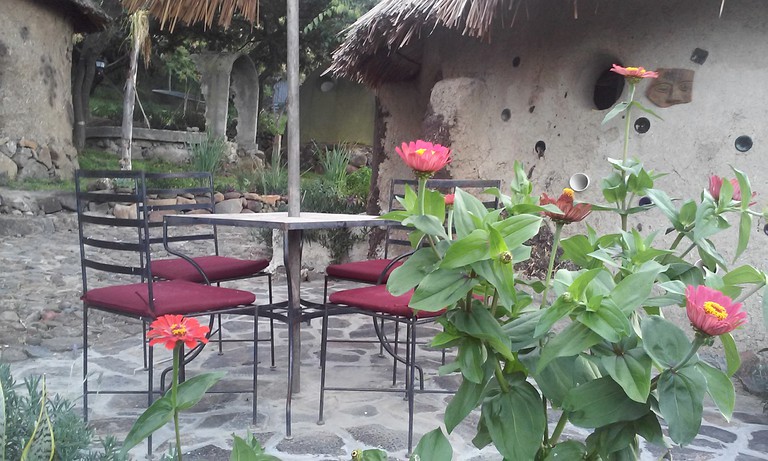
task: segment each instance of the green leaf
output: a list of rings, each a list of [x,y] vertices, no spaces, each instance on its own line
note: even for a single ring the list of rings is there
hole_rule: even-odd
[[[648,442],[661,447],[665,447],[667,446],[658,417],[655,412],[650,412],[634,422],[636,432]]]
[[[598,370],[586,359],[580,356],[573,357],[562,357],[555,359],[540,373],[533,376],[543,395],[549,399],[554,407],[561,407],[566,396],[573,388],[599,377]],[[528,368],[536,368],[532,366]],[[524,362],[528,365],[527,361]]]
[[[571,284],[568,288],[568,292],[572,294],[573,298],[580,301],[583,297],[588,285],[602,272],[602,268],[588,270],[580,274]]]
[[[570,260],[580,267],[591,269],[599,266],[601,264],[593,258],[588,255],[596,249],[586,236],[579,234],[563,240],[559,243],[564,251],[563,258]]]
[[[547,422],[543,409],[541,397],[531,384],[521,380],[511,386],[509,392],[501,393],[486,399],[482,406],[481,417],[494,444],[503,457],[509,460],[533,460],[540,446]]]
[[[679,219],[677,210],[670,199],[665,192],[655,189],[648,189],[646,193],[656,207],[665,214],[677,231],[681,231],[682,227]]]
[[[443,260],[439,267],[449,269],[463,267],[479,261],[486,260],[491,257],[490,250],[489,233],[483,229],[476,229],[465,237],[454,241],[448,249]]]
[[[475,436],[472,440],[473,445],[478,448],[481,449],[486,446],[493,442],[487,427],[483,418],[482,417],[478,419],[477,428],[477,432]]]
[[[587,452],[584,444],[578,441],[570,440],[556,444],[544,460],[545,461],[579,460],[585,458]]]
[[[451,460],[453,456],[453,451],[450,443],[443,432],[439,427],[426,434],[421,438],[414,451],[414,455],[418,455],[421,460]],[[387,460],[385,456],[382,460]]]
[[[514,264],[508,264],[502,263],[498,258],[491,260],[487,260],[478,262],[471,265],[472,269],[482,278],[490,284],[498,291],[499,303],[505,307],[510,308],[515,304],[517,297],[517,292],[515,286],[515,277]]]
[[[540,337],[547,333],[555,323],[567,315],[569,315],[578,304],[573,302],[565,301],[563,296],[559,296],[552,305],[547,308],[542,310],[543,314],[540,319],[533,333],[534,337]]]
[[[443,226],[443,222],[434,216],[428,215],[413,215],[402,222],[403,225],[407,225],[411,224],[419,230],[426,234],[439,237],[443,239],[449,239]]]
[[[748,213],[742,211],[740,221],[738,242],[736,252],[734,258],[734,262],[746,249],[749,241],[752,225],[752,216]]]
[[[466,380],[477,384],[485,382],[485,374],[484,365],[488,358],[488,354],[487,350],[481,341],[473,338],[465,338],[460,347],[457,356],[457,362],[459,363],[462,374]]]
[[[513,249],[518,247],[528,240],[538,234],[541,225],[542,219],[539,215],[522,214],[512,216],[502,221],[492,224],[491,227],[498,231],[509,249]]]
[[[732,167],[737,179],[740,188],[741,196],[741,210],[746,211],[749,207],[749,205],[752,199],[752,190],[751,185],[748,178],[746,174],[740,170],[736,168]]]
[[[55,449],[55,444],[53,428],[48,412],[47,405],[48,399],[45,378],[43,378],[40,399],[40,409],[29,439],[23,449],[21,456],[21,461],[42,461],[46,460],[51,461],[54,459]]]
[[[455,190],[454,215],[454,224],[458,238],[463,238],[470,234],[475,229],[482,227],[482,221],[488,211],[480,200],[458,188]]]
[[[276,457],[271,455],[265,454],[263,449],[256,439],[249,432],[247,439],[236,436],[234,436],[232,453],[231,454],[230,461],[281,461]]]
[[[487,382],[474,383],[464,379],[458,389],[446,407],[444,418],[446,429],[449,434],[476,408],[484,396],[484,392]],[[486,366],[490,365],[493,366],[492,359],[487,362]]]
[[[479,283],[476,279],[467,277],[463,271],[451,270],[438,270],[426,276],[415,290],[409,305],[413,309],[431,312],[436,312],[453,305],[458,300],[462,298]]]
[[[547,364],[555,358],[560,357],[577,355],[586,349],[598,343],[603,339],[600,336],[581,323],[571,323],[562,332],[546,343],[542,349],[542,354],[536,371],[540,373]]]
[[[606,123],[627,109],[629,105],[626,101],[622,101],[615,105],[605,116],[601,123],[602,124]]]
[[[225,376],[226,372],[210,372],[195,376],[179,384],[177,388],[177,402],[176,406],[179,411],[183,411],[192,407],[198,403],[205,393],[209,389]]]
[[[157,430],[162,427],[173,419],[174,409],[169,395],[168,394],[153,402],[151,406],[144,411],[134,423],[127,436],[121,449],[121,455],[126,455],[130,449],[137,445]]]
[[[630,333],[631,326],[627,317],[620,309],[611,303],[602,303],[596,312],[585,311],[578,315],[576,320],[587,326],[593,331],[609,342],[617,342]]]
[[[740,356],[734,340],[730,333],[725,333],[719,336],[719,337],[723,345],[726,360],[727,368],[726,374],[731,377],[740,368],[741,362]]]
[[[653,261],[650,261],[642,265],[638,271],[626,277],[620,282],[616,286],[611,293],[611,299],[620,307],[622,312],[627,315],[642,305],[646,299],[650,296],[655,282],[658,276],[666,267],[659,264]]]
[[[634,422],[620,422],[600,427],[595,429],[593,433],[588,436],[587,441],[588,450],[596,450],[599,455],[606,461],[613,461],[617,459],[625,459],[628,461],[636,461],[638,457],[622,458],[622,451],[631,446],[637,442],[634,425]]]
[[[765,274],[754,267],[750,265],[744,265],[729,271],[729,272],[723,276],[723,282],[727,285],[758,284],[767,282]]]
[[[763,317],[764,325],[768,330],[768,284],[765,289],[764,291],[763,289],[762,304],[762,311]]]
[[[0,380],[0,461],[6,461],[5,452],[6,443],[7,439],[6,430],[7,424],[6,419],[6,415],[5,394],[2,383]]]
[[[697,209],[696,203],[691,200],[687,200],[681,207],[679,213],[679,220],[681,225],[685,227],[690,225],[694,223],[696,219]]]
[[[509,360],[514,361],[515,357],[509,348],[508,341],[502,328],[487,307],[478,302],[473,304],[471,312],[459,309],[451,311],[448,316],[456,329],[470,336],[478,339],[487,342],[491,348],[504,357]]]
[[[733,384],[728,375],[700,360],[695,366],[698,371],[705,377],[707,392],[720,411],[723,416],[729,421],[732,415],[735,404],[735,392]]]
[[[426,189],[425,191],[424,214],[432,216],[442,223],[445,219],[446,213],[444,196],[438,191]]]
[[[534,334],[535,329],[540,320],[540,317],[544,314],[544,310],[537,310],[532,312],[524,313],[514,320],[502,326],[504,333],[510,342],[510,348],[513,350],[519,350],[530,346],[539,339]]]
[[[387,461],[388,457],[386,451],[379,449],[367,449],[362,451],[361,461]]]
[[[651,370],[652,361],[641,348],[630,349],[620,353],[608,355],[601,357],[601,363],[610,376],[620,385],[629,398],[637,402],[643,403],[647,401],[650,390]]]
[[[601,180],[601,188],[604,197],[608,203],[621,203],[626,197],[627,191],[623,176],[619,173],[614,171],[609,175],[605,177]]]
[[[657,316],[650,316],[642,319],[643,347],[648,355],[656,362],[665,367],[674,367],[684,359],[691,347],[691,343],[683,332],[675,325],[668,321]]]
[[[401,222],[406,219],[412,214],[407,211],[403,210],[394,210],[396,211],[391,211],[380,216],[380,219]]]
[[[660,120],[664,119],[658,115],[652,110],[644,106],[638,101],[632,101],[631,103],[632,107],[635,107],[651,115]]]
[[[402,295],[418,285],[422,280],[425,277],[436,269],[440,262],[439,257],[431,247],[429,248],[421,248],[408,257],[403,264],[392,271],[387,281],[387,288],[390,293],[396,296]]]
[[[570,412],[569,419],[573,424],[582,427],[599,427],[622,421],[632,421],[646,414],[651,409],[647,403],[640,403],[630,399],[624,392],[621,386],[609,377],[603,377],[586,383],[571,390],[566,397],[563,403],[563,408]]]
[[[669,370],[664,370],[659,376],[657,388],[659,399],[659,409],[668,426],[670,438],[676,443],[683,445],[690,443],[698,433],[700,427],[703,410],[702,402],[706,385],[703,375],[692,366],[687,366],[673,373]]]

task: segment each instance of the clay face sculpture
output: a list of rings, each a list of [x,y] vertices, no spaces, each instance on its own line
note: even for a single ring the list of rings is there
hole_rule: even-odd
[[[660,76],[656,79],[650,79],[650,83],[647,89],[646,94],[647,98],[657,106],[664,108],[678,104],[689,103],[692,99],[692,93],[694,74],[694,70],[682,69],[667,69],[661,68],[656,70]]]

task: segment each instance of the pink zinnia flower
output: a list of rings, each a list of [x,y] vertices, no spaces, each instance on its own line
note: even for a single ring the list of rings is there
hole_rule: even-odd
[[[616,64],[613,64],[610,70],[636,82],[643,78],[658,78],[659,75],[658,72],[652,71],[648,71],[642,67],[623,67]]]
[[[591,205],[584,203],[574,204],[574,191],[566,187],[560,197],[556,200],[550,197],[544,192],[540,198],[540,205],[555,204],[563,213],[542,212],[547,216],[554,221],[563,224],[567,224],[582,221],[591,211]]]
[[[717,336],[731,331],[746,322],[747,312],[741,311],[742,303],[733,303],[731,299],[719,291],[705,286],[687,286],[686,291],[686,306],[687,314],[692,325],[697,331],[710,336]]]
[[[454,204],[455,198],[455,194],[448,194],[444,196],[445,204],[445,205],[450,206]]]
[[[451,150],[438,144],[434,144],[421,140],[408,143],[403,143],[401,147],[397,147],[396,151],[409,167],[413,169],[418,175],[425,175],[430,176],[444,167],[451,162]]]
[[[709,179],[709,192],[715,201],[719,201],[720,193],[724,179],[716,175],[711,175]],[[737,178],[733,178],[729,180],[733,187],[733,194],[732,199],[736,201],[741,201],[741,192],[739,184]],[[756,192],[752,192],[752,197],[756,197]],[[752,205],[757,202],[753,202],[749,204]]]

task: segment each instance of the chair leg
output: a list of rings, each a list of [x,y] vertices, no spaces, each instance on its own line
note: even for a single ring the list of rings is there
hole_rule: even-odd
[[[88,349],[88,308],[83,305],[83,418],[86,423],[88,422]]]
[[[218,355],[223,355],[222,329],[222,316],[221,314],[217,314],[218,326]],[[217,284],[218,287],[221,284]]]
[[[394,350],[396,355],[398,351],[399,331],[399,322],[395,321],[394,324],[395,331],[394,332]],[[398,362],[396,358],[393,358],[392,383],[393,386],[395,386],[397,381],[397,364]],[[383,344],[380,344],[380,350],[383,350]],[[383,317],[382,319],[382,331],[383,329]],[[380,351],[380,356],[384,356],[381,353]]]
[[[408,380],[407,392],[409,417],[408,426],[408,444],[407,457],[411,456],[413,444],[413,433],[414,419],[415,403],[414,399],[415,395],[415,365],[416,343],[416,330],[415,319],[411,319],[408,324],[408,328],[409,338],[406,345],[410,350],[408,364],[406,365]],[[423,377],[422,384],[423,386]]]
[[[274,319],[270,317],[270,340],[271,360],[270,369],[276,369],[275,354],[275,342]],[[271,273],[268,277],[268,293],[269,305],[271,306],[273,303],[272,278]]]
[[[380,343],[379,358],[384,358],[385,357],[384,352],[384,348],[383,344]],[[384,318],[380,318],[380,326],[382,331],[384,331]],[[397,340],[395,340],[395,350],[397,350]],[[395,336],[396,338],[397,336],[397,331],[396,329]],[[376,318],[372,319],[375,323],[376,319]],[[396,327],[397,329],[397,322],[395,322]]]
[[[258,339],[259,341],[258,328],[259,315],[258,307],[254,307],[253,337],[253,369],[252,371],[253,375],[252,402],[252,423],[254,426],[257,422],[257,390],[258,386],[257,381],[258,371],[257,363],[258,365]],[[272,348],[273,358],[274,356],[274,348]]]
[[[324,308],[321,332],[320,368],[321,367],[320,387],[319,414],[317,424],[322,426],[324,423],[323,415],[324,411],[324,396],[325,388],[326,368],[328,333],[328,310],[327,305],[324,304],[323,308]]]
[[[142,320],[142,344],[143,360],[144,370],[147,370],[148,366],[148,360],[147,353],[148,355],[147,344],[147,323]]]

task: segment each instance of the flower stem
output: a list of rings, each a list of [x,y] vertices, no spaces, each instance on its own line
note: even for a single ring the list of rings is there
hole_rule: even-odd
[[[735,303],[743,302],[746,299],[755,293],[766,285],[765,281],[761,283],[757,284],[749,290],[745,292],[744,292],[733,301]]]
[[[509,384],[504,377],[499,361],[495,359],[495,375],[501,389],[503,393],[508,393],[510,390]]]
[[[419,215],[423,215],[425,207],[425,196],[427,177],[419,175],[418,180],[418,209],[417,211]]]
[[[176,450],[178,461],[182,461],[182,454],[180,438],[179,421],[179,411],[177,405],[177,392],[179,373],[180,361],[180,357],[182,353],[182,343],[178,341],[174,347],[173,356],[173,371],[171,387],[171,401],[173,408],[173,415],[176,444]]]
[[[559,244],[561,231],[564,224],[558,222],[555,226],[555,230],[553,238],[552,250],[551,253],[545,281],[545,286],[544,290],[542,294],[542,302],[541,307],[543,307],[546,302],[553,270],[556,255]]]
[[[699,332],[697,332],[692,343],[691,348],[687,354],[682,361],[670,369],[670,372],[674,373],[685,366],[691,359],[695,355],[698,350],[704,343],[706,339],[705,335]]]
[[[625,131],[624,135],[623,156],[623,162],[626,162],[627,158],[628,151],[629,137],[631,122],[630,114],[631,112],[632,104],[635,92],[635,84],[628,80],[629,86],[629,95],[627,108],[625,110]]]
[[[552,435],[549,439],[549,446],[554,446],[557,442],[563,431],[568,420],[568,412],[563,411],[554,430],[553,431]]]
[[[685,235],[684,233],[680,232],[670,247],[670,250],[675,250],[679,244],[683,239]]]

